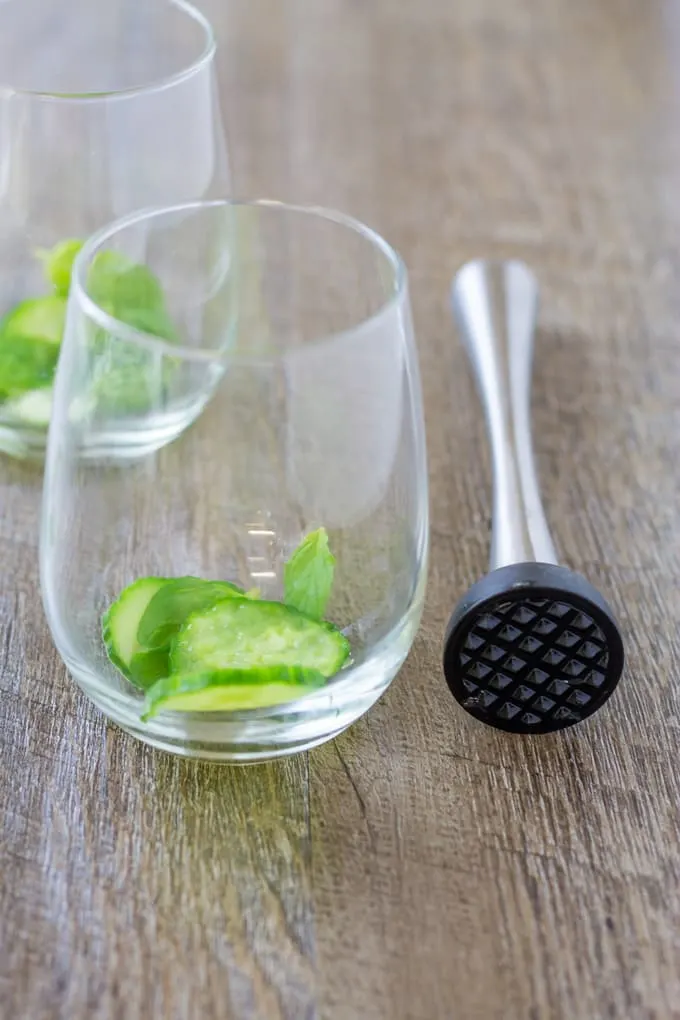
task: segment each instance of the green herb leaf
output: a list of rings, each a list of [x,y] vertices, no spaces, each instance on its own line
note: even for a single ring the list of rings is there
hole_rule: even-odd
[[[148,309],[140,308],[123,308],[115,317],[136,329],[162,339],[173,342],[178,340],[177,332],[165,307]]]
[[[208,581],[195,577],[183,577],[170,580],[158,590],[152,598],[140,620],[137,633],[137,640],[141,647],[148,650],[169,646],[172,639],[190,614],[206,609],[222,599],[230,597],[243,597],[244,593],[242,589],[228,582]]]
[[[92,338],[92,348],[99,358],[94,373],[93,394],[99,409],[111,413],[141,413],[161,405],[166,395],[177,364],[155,352],[117,338],[113,342],[106,330],[96,330]],[[109,315],[138,330],[171,342],[176,342],[179,337],[167,308],[162,286],[151,270],[146,266],[132,262],[128,257],[117,251],[103,251],[96,255],[89,269],[87,283],[88,293]]]
[[[174,364],[167,359],[159,359],[154,352],[121,340],[111,340],[103,332],[93,343],[96,359],[93,365],[90,394],[99,412],[116,415],[148,413],[154,409],[163,406],[174,371]]]
[[[101,305],[113,305],[112,298],[115,290],[118,277],[134,267],[135,263],[126,256],[116,251],[103,251],[96,254],[89,267],[87,279],[87,290],[92,299]]]
[[[121,318],[124,311],[156,310],[165,308],[165,300],[160,282],[148,267],[136,264],[120,253],[113,251],[105,251],[96,255],[92,262],[88,275],[88,291],[93,300],[100,304],[106,303],[112,307],[116,316]]]
[[[45,273],[49,281],[53,285],[56,295],[67,298],[69,292],[73,265],[75,259],[82,247],[84,242],[78,239],[67,239],[60,242],[50,250],[38,249],[35,254],[43,262]]]
[[[323,527],[306,536],[284,567],[284,600],[286,604],[315,619],[322,619],[330,596],[334,577],[335,559],[329,549],[327,532]]]
[[[169,675],[169,647],[165,647],[148,651],[141,651],[134,654],[131,659],[128,672],[131,683],[142,690],[146,690],[152,686],[159,680]]]

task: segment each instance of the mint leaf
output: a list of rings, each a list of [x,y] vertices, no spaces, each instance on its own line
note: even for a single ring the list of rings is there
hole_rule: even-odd
[[[306,536],[284,567],[284,600],[286,604],[315,619],[322,619],[330,596],[334,575],[335,559],[329,549],[327,532],[323,527]]]
[[[110,413],[141,413],[162,405],[177,363],[165,358],[159,359],[155,352],[111,336],[104,330],[96,330],[92,339],[92,348],[99,358],[94,374],[93,393],[99,408]],[[166,305],[163,289],[158,279],[147,266],[135,263],[122,253],[115,251],[101,251],[94,257],[88,273],[87,287],[90,297],[112,317],[138,330],[171,342],[177,342],[179,337]]]
[[[47,278],[54,288],[56,295],[67,298],[69,292],[73,265],[75,259],[82,247],[84,242],[78,239],[67,239],[54,246],[51,250],[39,249],[36,253],[37,257],[42,260]]]
[[[88,292],[93,299],[112,316],[139,330],[169,341],[176,341],[178,336],[166,306],[165,297],[160,282],[148,267],[134,263],[123,254],[113,251],[104,251],[95,256],[88,274]]]
[[[122,308],[116,316],[119,320],[134,328],[151,335],[172,342],[177,341],[178,337],[177,332],[165,308]]]
[[[188,576],[169,580],[153,595],[140,620],[137,632],[137,641],[146,650],[169,646],[170,642],[190,614],[203,611],[223,599],[230,597],[244,597],[243,589],[228,582],[206,581],[200,578]]]
[[[109,414],[138,414],[147,413],[162,406],[175,369],[175,364],[166,358],[158,359],[154,352],[121,340],[110,341],[102,331],[93,344],[94,361],[90,392],[99,411]]]
[[[108,300],[117,277],[131,268],[136,264],[122,253],[112,250],[105,250],[97,253],[94,257],[89,268],[87,286],[91,297],[98,302]]]
[[[93,260],[88,275],[88,291],[93,300],[99,304],[106,304],[113,307],[115,316],[120,318],[123,311],[155,310],[164,308],[165,304],[163,291],[159,281],[146,266],[136,264],[120,253],[113,251],[105,251],[97,254]]]

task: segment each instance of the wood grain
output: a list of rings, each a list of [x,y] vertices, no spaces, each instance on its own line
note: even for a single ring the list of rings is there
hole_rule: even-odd
[[[680,4],[675,0],[423,0],[415,5],[383,0],[211,0],[203,5],[218,30],[223,103],[230,132],[236,191],[337,206],[369,221],[400,249],[409,267],[428,418],[433,546],[427,613],[409,662],[382,702],[349,732],[308,757],[244,772],[180,762],[144,749],[104,723],[69,681],[51,646],[38,597],[36,551],[40,480],[35,471],[0,461],[0,946],[0,1016],[33,1020],[149,1017],[319,1020],[672,1020],[680,1017],[680,802],[679,761],[680,477]],[[481,416],[444,301],[450,275],[466,258],[481,253],[517,255],[535,265],[543,288],[533,404],[545,503],[564,559],[603,588],[620,614],[628,645],[628,673],[606,710],[573,733],[520,740],[483,729],[456,709],[441,680],[439,658],[446,616],[467,584],[486,569],[490,505],[489,468]]]

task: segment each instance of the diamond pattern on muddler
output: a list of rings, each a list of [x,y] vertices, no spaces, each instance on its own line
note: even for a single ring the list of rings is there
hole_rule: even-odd
[[[494,515],[492,533],[491,572],[468,591],[453,613],[445,639],[444,672],[450,690],[462,707],[477,719],[496,728],[519,733],[548,733],[574,725],[596,712],[611,695],[619,680],[624,664],[623,642],[614,616],[603,596],[583,577],[558,564],[539,495],[531,445],[529,399],[537,287],[532,273],[520,262],[492,264],[477,260],[464,266],[453,281],[452,306],[481,394],[491,443],[494,474]]]
[[[520,733],[545,733],[571,726],[596,712],[615,689],[623,666],[623,647],[616,624],[605,601],[583,578],[557,565],[522,563],[495,571],[472,589],[452,619],[447,636],[444,667],[450,689],[463,708],[478,719],[498,728]]]

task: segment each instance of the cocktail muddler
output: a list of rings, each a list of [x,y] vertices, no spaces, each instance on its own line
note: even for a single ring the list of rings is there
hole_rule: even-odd
[[[533,273],[520,261],[494,263],[479,259],[464,265],[453,280],[451,294],[452,311],[473,369],[484,410],[491,449],[494,487],[490,573],[473,585],[454,610],[445,638],[444,671],[451,693],[467,712],[490,726],[518,733],[548,733],[576,724],[596,712],[616,689],[624,664],[623,642],[615,619],[604,597],[584,578],[558,563],[542,505],[532,451],[530,397],[538,287]]]

